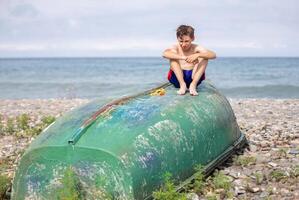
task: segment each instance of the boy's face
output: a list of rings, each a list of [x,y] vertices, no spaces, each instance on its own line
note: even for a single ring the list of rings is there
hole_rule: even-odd
[[[178,38],[177,37],[179,44],[184,51],[186,51],[190,49],[192,42],[194,39],[187,35],[183,35],[182,37]]]

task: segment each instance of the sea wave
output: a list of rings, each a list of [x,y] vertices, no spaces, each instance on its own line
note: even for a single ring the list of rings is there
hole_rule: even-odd
[[[76,98],[115,98],[117,97],[131,95],[135,93],[150,89],[157,86],[161,84],[161,83],[142,84],[138,83],[100,83],[93,83],[89,82],[79,83],[47,83],[39,82],[31,83],[21,82],[19,83],[0,83],[0,99],[35,99],[39,98],[43,99],[54,98],[65,98],[69,99]]]
[[[291,85],[266,85],[264,86],[258,86],[260,87],[254,86],[243,87],[223,88],[219,88],[219,90],[227,96],[233,98],[290,98],[292,99],[299,98],[299,86]]]

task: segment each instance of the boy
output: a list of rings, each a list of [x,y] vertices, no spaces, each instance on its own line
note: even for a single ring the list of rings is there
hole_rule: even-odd
[[[168,75],[168,80],[176,87],[180,89],[176,92],[183,96],[188,88],[191,95],[198,95],[196,89],[199,84],[205,79],[205,71],[208,63],[208,59],[212,59],[216,58],[216,54],[213,52],[201,46],[191,43],[195,40],[194,34],[194,30],[192,26],[182,25],[177,28],[176,34],[178,42],[177,44],[165,50],[162,56],[170,60],[170,69]]]

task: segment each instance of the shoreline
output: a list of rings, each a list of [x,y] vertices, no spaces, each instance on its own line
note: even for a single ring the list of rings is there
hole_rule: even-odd
[[[25,114],[32,115],[36,117],[39,115],[50,115],[56,117],[58,117],[71,110],[97,99],[87,99],[81,98],[69,99],[51,98],[49,99],[0,99],[0,114],[2,118],[6,119],[10,117],[17,117],[18,115]],[[237,119],[241,112],[240,108],[240,104],[244,103],[251,108],[246,111],[250,112],[253,110],[252,106],[256,106],[260,109],[266,109],[270,110],[270,103],[274,103],[272,107],[279,110],[283,108],[286,109],[290,109],[289,106],[294,107],[294,109],[298,110],[299,104],[299,98],[297,99],[292,98],[288,99],[282,98],[278,99],[270,98],[227,98],[233,109],[237,118]],[[281,104],[281,108],[277,105]],[[242,118],[247,116],[240,116]],[[248,105],[255,104],[251,106]],[[292,112],[293,114],[297,113]]]
[[[299,171],[299,99],[271,99],[263,98],[259,99],[248,98],[240,99],[228,98],[236,116],[239,125],[241,130],[245,135],[249,142],[249,149],[245,149],[241,156],[236,159],[226,166],[221,167],[222,172],[231,178],[232,182],[232,188],[235,198],[239,199],[243,198],[256,199],[264,198],[268,197],[276,199],[299,199],[299,175],[292,177],[293,169],[297,167]],[[0,100],[0,114],[2,118],[1,124],[5,124],[8,118],[15,118],[26,113],[29,117],[29,125],[33,126],[41,122],[43,117],[48,116],[52,116],[56,118],[73,109],[89,102],[93,99],[23,99],[19,100]],[[19,137],[0,132],[0,173],[12,178],[15,169],[19,159],[25,148],[33,141],[34,137]],[[276,172],[285,172],[281,179],[273,177]],[[245,163],[240,158],[254,158],[252,161]],[[262,174],[262,181],[257,181],[257,174]],[[6,167],[2,169],[1,166],[6,161]]]

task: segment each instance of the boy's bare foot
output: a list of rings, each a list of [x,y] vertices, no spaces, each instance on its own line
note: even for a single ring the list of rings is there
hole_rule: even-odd
[[[191,95],[196,96],[198,95],[198,93],[196,89],[196,85],[191,83],[189,89],[189,91]]]
[[[186,93],[187,87],[186,85],[182,85],[181,87],[180,85],[180,89],[176,92],[178,93],[176,94],[183,95]]]

